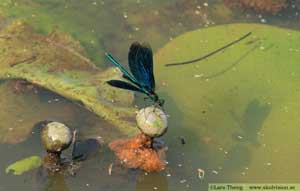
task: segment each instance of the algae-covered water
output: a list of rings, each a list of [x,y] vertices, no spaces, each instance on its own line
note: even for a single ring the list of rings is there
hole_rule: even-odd
[[[208,183],[299,183],[300,133],[299,129],[300,69],[300,4],[298,0],[285,1],[286,6],[277,13],[258,12],[251,8],[242,7],[234,8],[230,3],[240,1],[206,0],[123,0],[0,0],[0,104],[0,191],[19,190],[79,191],[114,190],[142,191],[149,190],[175,191],[188,190],[208,190]],[[103,81],[115,75],[110,69],[111,65],[104,56],[104,52],[111,52],[122,64],[127,65],[128,46],[135,40],[150,42],[154,53],[154,71],[156,79],[157,92],[165,101],[165,111],[169,116],[169,130],[161,139],[169,147],[165,158],[168,162],[167,168],[159,173],[146,173],[142,171],[123,168],[117,164],[114,155],[107,146],[108,142],[117,138],[131,136],[137,132],[132,115],[132,109],[149,104],[140,93],[133,96],[127,92],[108,89]],[[53,120],[65,123],[73,130],[77,128],[79,139],[96,138],[103,144],[100,149],[83,162],[75,176],[58,174],[54,175],[47,175],[38,169],[16,176],[5,173],[6,167],[16,161],[33,155],[44,156],[45,152],[41,145],[39,136],[41,124],[45,120]],[[190,65],[166,67],[165,64],[194,59],[213,51],[235,40],[249,32],[253,32],[249,37],[229,48],[208,58]],[[33,63],[21,63],[29,57],[36,59]],[[199,177],[199,170],[206,172],[204,178]],[[114,163],[110,176],[108,168]],[[72,151],[66,151],[64,155],[69,156]]]

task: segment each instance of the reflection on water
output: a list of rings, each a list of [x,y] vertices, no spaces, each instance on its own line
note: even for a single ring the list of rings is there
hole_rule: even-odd
[[[167,155],[168,168],[160,173],[148,174],[135,170],[124,169],[115,160],[113,153],[105,146],[100,146],[99,152],[83,156],[79,149],[75,154],[85,159],[75,177],[60,174],[48,175],[39,170],[27,173],[18,177],[4,174],[5,167],[15,161],[28,156],[35,155],[44,156],[44,151],[40,145],[39,134],[40,126],[37,122],[48,119],[65,123],[73,129],[79,129],[79,137],[83,140],[101,139],[107,142],[111,138],[120,136],[111,125],[84,109],[56,95],[44,90],[37,93],[33,91],[17,94],[5,82],[0,81],[0,94],[2,107],[0,127],[0,153],[6,153],[0,156],[0,191],[13,190],[51,190],[55,191],[84,190],[134,190],[138,191],[155,190],[206,190],[208,182],[227,181],[281,181],[277,174],[290,178],[299,176],[292,165],[298,162],[299,150],[298,112],[297,95],[286,95],[285,83],[293,82],[292,89],[300,86],[290,78],[280,84],[272,97],[275,101],[271,104],[264,98],[254,96],[243,105],[233,99],[248,99],[247,94],[253,93],[251,87],[244,87],[242,82],[233,82],[223,83],[224,91],[212,91],[200,80],[192,87],[202,89],[194,103],[179,105],[167,91],[160,95],[166,99],[165,109],[170,115],[170,127],[167,135],[162,138],[169,147]],[[48,33],[55,26],[79,40],[87,50],[89,56],[98,66],[105,67],[109,65],[102,56],[104,51],[109,51],[126,64],[128,46],[133,40],[149,41],[155,50],[187,31],[226,23],[245,22],[265,23],[277,26],[299,29],[299,3],[285,9],[277,15],[258,13],[252,10],[237,10],[226,7],[221,0],[172,0],[160,1],[128,0],[124,1],[112,0],[1,0],[0,5],[0,15],[4,14],[12,19],[21,18],[33,25],[40,33]],[[258,44],[237,58],[232,58],[232,63],[226,63],[216,69],[211,69],[203,79],[218,80],[226,75],[231,79],[229,73],[252,53],[258,51],[259,41],[248,41],[249,45]],[[181,79],[186,86],[193,83],[189,78],[194,73]],[[204,181],[198,178],[198,168],[205,170]],[[141,96],[137,95],[136,104],[141,106],[145,103]],[[184,95],[187,100],[194,94],[195,89]],[[228,97],[226,85],[233,89]],[[108,168],[113,163],[112,174],[109,175]],[[200,106],[194,114],[193,105]],[[271,66],[270,71],[275,72],[276,66]],[[213,97],[220,92],[224,97]],[[72,151],[68,150],[64,154],[70,156]],[[263,180],[256,178],[257,172]],[[255,81],[256,74],[250,77]],[[275,81],[280,79],[279,75],[275,77]],[[286,148],[287,143],[294,146]],[[265,69],[267,76],[270,70]],[[293,150],[293,155],[298,157],[290,157]],[[79,146],[85,147],[85,142]],[[288,130],[281,129],[288,126]],[[285,120],[275,121],[280,118]]]
[[[50,190],[57,191],[70,191],[66,182],[65,177],[63,173],[51,173],[47,174],[47,172],[43,172],[43,169],[39,169],[39,170],[36,175],[36,179],[37,179],[34,185],[33,186],[36,191],[41,191],[39,190],[46,191],[52,191]]]

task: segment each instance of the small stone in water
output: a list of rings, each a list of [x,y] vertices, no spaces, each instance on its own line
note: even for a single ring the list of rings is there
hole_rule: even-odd
[[[186,181],[187,180],[184,179],[180,180],[180,183],[185,183]]]
[[[203,169],[200,168],[196,169],[198,170],[198,178],[202,180],[203,178],[204,180],[205,172]]]
[[[214,170],[212,170],[212,173],[217,174],[218,174],[218,171]]]
[[[71,131],[68,127],[61,123],[57,122],[53,122],[49,123],[42,129],[41,136],[42,143],[46,150],[50,152],[60,152],[65,149],[68,148],[72,141],[72,135]]]
[[[200,11],[199,10],[195,10],[195,14],[198,15],[200,14]]]
[[[203,76],[203,74],[198,74],[194,75],[195,78],[199,78]]]
[[[263,19],[262,17],[261,21],[262,23],[266,23],[266,19]]]

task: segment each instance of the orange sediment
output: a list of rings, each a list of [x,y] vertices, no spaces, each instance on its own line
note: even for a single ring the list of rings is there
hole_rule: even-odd
[[[153,148],[152,147],[152,139],[144,134],[140,134],[130,139],[119,139],[114,141],[109,144],[110,149],[114,151],[117,157],[126,168],[131,168],[140,169],[144,170],[148,172],[156,172],[160,171],[164,169],[166,165],[165,161],[161,160],[160,155],[160,151]]]

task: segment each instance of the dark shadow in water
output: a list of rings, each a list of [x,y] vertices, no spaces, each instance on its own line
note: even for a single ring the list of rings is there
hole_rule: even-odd
[[[224,162],[223,167],[223,168],[225,171],[234,172],[242,169],[248,166],[251,160],[251,154],[250,150],[249,145],[244,143],[242,143],[235,145],[230,151],[229,149],[227,156],[228,156]]]
[[[258,134],[262,127],[264,122],[268,116],[271,111],[271,106],[267,104],[260,103],[258,99],[254,99],[249,102],[241,120],[232,110],[231,113],[233,118],[237,123],[240,128],[241,133],[234,133],[232,136],[235,141],[236,139],[236,145],[229,151],[226,159],[223,166],[224,170],[229,170],[227,171],[233,172],[239,170],[246,167],[250,163],[252,155],[250,150],[251,145],[257,146],[259,145]]]
[[[48,173],[45,169],[41,168],[40,167],[34,177],[33,190],[36,191],[68,191],[70,190],[68,187],[66,182],[64,173],[58,172]]]
[[[53,174],[48,176],[48,181],[44,189],[42,190],[45,191],[68,191],[70,190],[67,185],[65,179],[64,174],[60,173],[55,173]]]
[[[224,74],[229,71],[234,67],[241,63],[242,60],[246,58],[249,54],[256,50],[260,45],[260,44],[261,43],[257,44],[241,56],[229,66],[226,68],[222,70],[221,71],[214,74],[208,76],[204,76],[203,79],[210,79],[215,78],[219,76]]]
[[[75,161],[83,161],[89,158],[91,155],[96,153],[100,148],[100,144],[98,140],[91,138],[84,140],[76,140],[74,144],[73,143],[72,160]]]
[[[259,133],[262,127],[264,122],[268,116],[271,111],[271,105],[267,104],[261,103],[257,99],[253,99],[252,101],[248,103],[247,107],[242,117],[242,119],[239,119],[237,115],[233,112],[231,112],[233,118],[237,123],[241,129],[241,133],[239,133],[233,134],[233,139],[243,141],[247,141],[253,144],[254,145],[259,145],[258,136]]]

